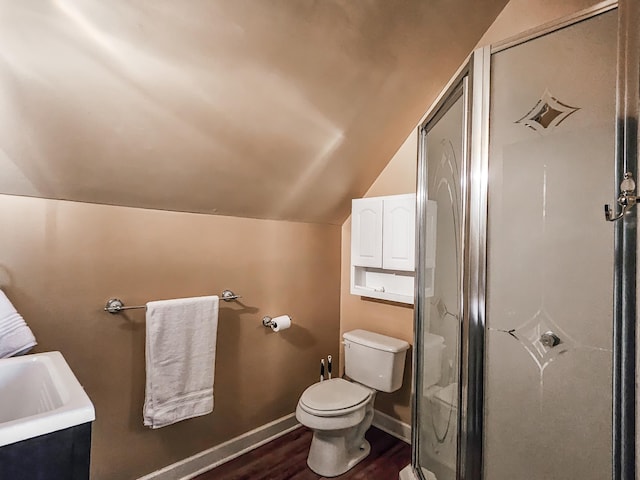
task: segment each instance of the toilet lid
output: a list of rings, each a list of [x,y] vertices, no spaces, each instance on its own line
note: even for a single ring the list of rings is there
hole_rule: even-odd
[[[314,410],[323,411],[339,410],[348,408],[358,404],[366,400],[372,392],[365,387],[346,381],[340,378],[337,378],[317,383],[307,388],[302,395],[300,400],[302,404]]]

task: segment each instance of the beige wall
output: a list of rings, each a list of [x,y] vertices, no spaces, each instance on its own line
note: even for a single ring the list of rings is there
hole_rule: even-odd
[[[201,451],[292,412],[303,389],[317,380],[319,358],[328,354],[338,355],[340,227],[275,221],[212,216],[77,203],[0,195],[0,285],[33,329],[39,343],[37,351],[61,350],[95,405],[97,418],[94,424],[91,477],[95,480],[133,479]],[[131,306],[151,300],[218,293],[228,287],[243,296],[241,302],[220,303],[215,381],[215,408],[213,414],[157,430],[144,429],[141,416],[144,390],[144,311],[137,311],[113,316],[101,310],[106,300],[115,295]],[[294,319],[294,327],[277,335],[260,325],[262,316],[289,313]]]
[[[350,295],[350,242],[351,218],[342,225],[341,312],[341,333],[356,328],[363,328],[400,338],[413,343],[413,309],[404,305],[373,301]],[[553,0],[511,0],[497,18],[478,43],[476,47],[487,45],[513,36],[527,30],[596,4],[595,0],[568,0],[560,2]],[[408,136],[406,140],[365,195],[366,197],[416,192],[417,138],[416,127]],[[407,365],[402,389],[392,394],[379,394],[376,401],[376,407],[385,413],[406,423],[410,423],[410,407],[411,367]],[[435,90],[432,96],[424,101],[425,111],[440,92]]]

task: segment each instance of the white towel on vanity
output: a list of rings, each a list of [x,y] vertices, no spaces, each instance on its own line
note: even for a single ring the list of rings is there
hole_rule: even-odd
[[[4,293],[0,289],[0,358],[5,358],[26,353],[37,344],[35,337],[23,318],[16,310]]]
[[[144,425],[153,428],[159,428],[186,419],[212,413],[214,401],[213,394],[214,372],[219,300],[217,296],[208,296],[151,302],[147,303],[146,320],[146,391],[143,411]]]

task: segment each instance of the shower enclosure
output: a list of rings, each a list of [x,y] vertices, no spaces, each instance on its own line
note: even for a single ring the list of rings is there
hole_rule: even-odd
[[[635,406],[636,216],[634,179],[637,173],[638,45],[639,2],[604,2],[589,10],[498,45],[476,51],[455,76],[419,130],[416,334],[414,362],[413,476],[430,480],[568,480],[635,480]]]

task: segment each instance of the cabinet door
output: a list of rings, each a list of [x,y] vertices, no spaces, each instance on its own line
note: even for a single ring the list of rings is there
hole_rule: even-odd
[[[353,265],[382,268],[382,238],[383,216],[383,202],[381,198],[365,198],[352,200],[352,224],[351,259]]]
[[[383,230],[383,257],[382,268],[392,270],[413,271],[415,267],[415,194],[390,196],[384,199],[383,217],[384,221]]]

